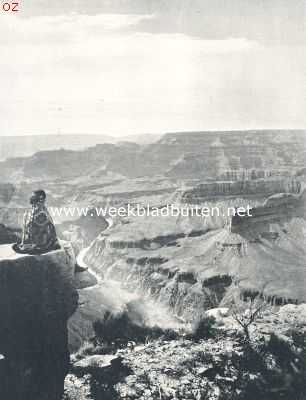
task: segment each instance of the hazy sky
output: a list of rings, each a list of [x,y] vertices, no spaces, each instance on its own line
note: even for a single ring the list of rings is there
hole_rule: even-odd
[[[186,130],[264,128],[306,128],[306,0],[289,0],[66,0],[22,0],[17,14],[0,12],[0,135],[59,133],[96,133],[118,135]]]

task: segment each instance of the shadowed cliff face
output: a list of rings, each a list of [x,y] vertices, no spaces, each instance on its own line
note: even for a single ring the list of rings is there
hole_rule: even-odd
[[[89,211],[87,216],[83,216],[75,220],[71,221],[66,221],[56,226],[57,232],[60,238],[68,241],[72,244],[76,257],[83,248],[88,246],[101,232],[107,228],[108,224],[106,220],[102,216],[98,216],[94,208]]]
[[[259,238],[276,239],[279,237],[278,229],[284,233],[288,233],[284,225],[294,219],[296,219],[293,225],[297,227],[299,226],[297,219],[306,220],[306,191],[304,190],[301,194],[296,195],[288,193],[280,193],[270,196],[261,206],[255,207],[251,210],[251,216],[240,217],[239,215],[233,216],[231,227],[232,232],[237,233],[250,241],[258,241]],[[301,233],[301,237],[297,237],[299,243],[304,236],[303,230]]]
[[[38,256],[18,255],[11,249],[11,245],[2,245],[0,249],[0,353],[4,356],[0,362],[0,398],[14,400],[60,400],[63,392],[63,381],[68,370],[69,358],[67,339],[67,321],[77,307],[77,293],[73,285],[74,271],[74,254],[70,247],[65,244],[62,249]]]
[[[11,229],[2,224],[0,224],[0,244],[5,244],[15,242],[17,241],[17,236],[13,229]]]

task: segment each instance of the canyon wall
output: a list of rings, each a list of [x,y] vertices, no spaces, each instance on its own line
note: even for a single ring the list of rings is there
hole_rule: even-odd
[[[289,176],[304,167],[306,148],[304,131],[284,130],[270,130],[266,131],[196,132],[166,134],[158,142],[142,146],[136,144],[123,142],[116,144],[103,143],[81,151],[63,150],[41,151],[30,157],[9,159],[5,162],[0,162],[0,175],[3,181],[10,182],[14,181],[25,182],[29,180],[66,179],[76,178],[80,176],[92,177],[101,176],[111,173],[132,178],[138,177],[162,175],[177,179],[183,178],[194,179],[218,179],[224,177],[239,177],[241,169],[254,176],[273,176],[277,174]]]
[[[199,184],[195,188],[185,191],[182,196],[183,201],[190,203],[198,203],[210,199],[227,196],[246,197],[250,197],[254,196],[257,198],[267,197],[274,194],[281,193],[289,193],[298,194],[301,189],[301,184],[299,181],[292,179],[269,179],[265,180],[261,179],[259,180],[246,180],[236,181],[214,182],[208,182]]]
[[[265,230],[266,226],[261,226],[264,230],[256,230],[256,235],[247,238],[226,228],[195,234],[166,236],[162,238],[131,242],[108,237],[101,237],[94,242],[87,254],[86,263],[106,281],[110,280],[118,282],[126,290],[154,300],[156,308],[161,304],[168,307],[171,313],[190,321],[206,309],[226,304],[237,283],[243,295],[255,295],[263,292],[271,301],[280,304],[305,302],[306,264],[305,240],[302,233],[306,225],[305,220],[293,218],[290,222],[274,223],[274,231]]]
[[[137,293],[155,301],[157,308],[159,303],[168,306],[171,312],[188,320],[192,319],[204,310],[224,304],[230,297],[233,286],[239,284],[242,294],[249,295],[261,293],[265,288],[265,294],[271,301],[279,304],[303,302],[305,298],[306,273],[305,266],[306,258],[304,232],[306,225],[305,217],[306,193],[302,191],[300,195],[289,193],[278,193],[261,202],[263,206],[254,208],[254,216],[247,218],[233,218],[232,224],[225,223],[216,218],[160,218],[129,218],[124,224],[116,223],[95,240],[87,252],[85,262],[106,281],[113,280],[121,284],[123,288],[133,293]],[[288,181],[288,187],[281,181],[277,181],[276,187],[293,191],[299,191],[299,183]]]

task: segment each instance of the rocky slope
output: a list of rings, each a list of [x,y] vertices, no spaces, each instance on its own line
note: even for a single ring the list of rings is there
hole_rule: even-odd
[[[135,400],[159,399],[190,400],[208,399],[215,400],[247,400],[259,398],[264,400],[293,399],[302,400],[304,395],[306,367],[306,357],[305,334],[306,320],[305,305],[300,306],[285,306],[276,311],[268,310],[261,313],[252,325],[250,341],[245,342],[239,325],[226,309],[211,310],[217,318],[213,331],[202,331],[203,338],[183,337],[153,340],[143,345],[128,347],[113,354],[101,355],[103,354],[90,355],[85,352],[75,355],[71,371],[66,380],[66,400],[97,400],[101,398],[112,400],[120,399]]]

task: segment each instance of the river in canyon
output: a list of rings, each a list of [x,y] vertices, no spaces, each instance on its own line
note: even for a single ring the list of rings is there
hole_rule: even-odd
[[[131,292],[121,286],[121,282],[114,280],[108,278],[104,279],[85,262],[86,254],[89,250],[91,245],[81,250],[77,257],[77,265],[86,271],[84,273],[91,275],[93,283],[86,287],[79,289],[79,306],[77,310],[70,320],[68,325],[69,331],[69,345],[71,351],[75,351],[86,341],[95,334],[92,325],[94,321],[103,318],[105,312],[110,311],[115,314],[125,311],[127,309],[127,305],[133,303],[133,308],[137,310],[137,316],[141,315],[141,319],[149,326],[159,326],[165,328],[178,328],[182,325],[182,321],[172,315],[170,310],[162,304],[158,304],[150,298],[149,294],[144,296],[139,293]],[[108,227],[105,229],[110,229],[113,224],[112,220],[108,219]],[[101,233],[105,234],[105,230]]]

